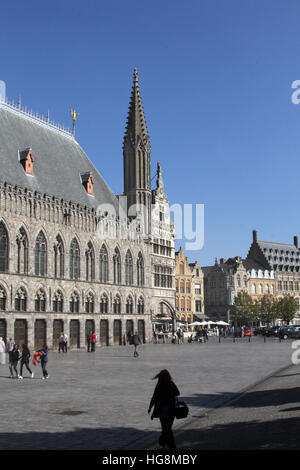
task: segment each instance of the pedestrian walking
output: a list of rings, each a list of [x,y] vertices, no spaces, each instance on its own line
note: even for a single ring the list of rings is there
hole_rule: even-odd
[[[61,351],[64,352],[64,334],[63,331],[60,335],[59,342],[59,347],[58,352],[60,353]]]
[[[88,332],[87,335],[87,352],[90,352],[91,348],[91,341],[92,337],[91,332]]]
[[[29,361],[31,354],[29,349],[27,345],[24,343],[22,346],[22,353],[20,363],[20,374],[19,378],[22,379],[23,379],[23,369],[24,365],[30,374],[32,379],[33,377],[34,379],[34,374],[30,368],[29,365]]]
[[[141,341],[137,331],[136,331],[132,338],[132,343],[134,346],[134,357],[138,357],[139,355],[137,351],[137,346],[141,344]]]
[[[68,347],[68,337],[64,332],[63,334],[63,352],[67,353]]]
[[[161,434],[159,438],[159,444],[163,449],[166,445],[171,450],[176,450],[176,447],[172,428],[175,417],[175,411],[176,397],[181,394],[172,379],[169,372],[165,369],[159,372],[153,379],[158,379],[158,381],[149,405],[148,412],[149,414],[153,406],[154,408],[151,418],[159,418],[161,423]]]
[[[95,352],[96,344],[97,337],[95,333],[95,331],[91,336],[91,352]]]
[[[41,357],[40,361],[42,369],[43,376],[42,379],[48,379],[49,377],[48,370],[47,372],[48,356],[48,347],[47,345],[43,345],[45,346],[41,349],[36,352],[43,354],[41,356]]]
[[[0,364],[5,365],[6,363],[6,345],[2,337],[0,337]]]
[[[21,356],[21,353],[20,353],[18,344],[14,344],[13,350],[11,352],[11,361],[9,365],[10,373],[10,377],[12,378],[14,377],[13,372],[14,371],[15,371],[16,377],[19,378],[19,377],[17,369],[18,362]]]

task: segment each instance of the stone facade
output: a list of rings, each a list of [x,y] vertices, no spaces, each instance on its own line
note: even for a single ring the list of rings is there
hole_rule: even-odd
[[[187,258],[184,254],[182,247],[180,249],[175,255],[176,263],[176,307],[177,317],[179,321],[192,322],[200,319],[204,319],[204,276],[201,268],[197,261],[194,263],[189,263]]]
[[[165,194],[159,164],[157,187],[152,191],[148,177],[147,196],[151,196],[146,211],[139,206],[137,213],[132,216],[121,211],[122,197],[112,194],[72,136],[2,101],[0,105],[0,147],[12,150],[0,154],[2,168],[8,170],[3,172],[0,184],[0,336],[13,339],[20,343],[26,341],[30,348],[42,347],[45,342],[51,348],[57,347],[58,337],[63,330],[68,336],[70,347],[85,348],[87,332],[92,330],[96,333],[99,345],[125,344],[128,332],[138,331],[144,343],[151,340],[153,320],[159,314],[164,305],[175,319],[175,281],[174,229],[169,216],[168,202]],[[22,149],[22,143],[30,139],[29,162],[34,163],[31,174],[16,156]],[[11,120],[10,128],[15,125],[17,142],[6,142],[5,126],[7,120]],[[59,158],[65,158],[65,167],[70,160],[74,165],[64,178],[56,170],[66,171],[61,161],[55,161],[61,148]],[[132,175],[136,165],[134,152],[127,154],[126,165]],[[133,187],[129,188],[124,174],[124,197],[133,196]],[[164,221],[160,220],[160,212],[151,209],[158,203],[164,212]],[[137,74],[135,70],[133,90],[136,95],[138,87]],[[157,253],[157,241],[169,249]],[[150,145],[147,149],[148,166],[147,171],[150,177]],[[146,192],[134,182],[138,197]],[[130,123],[125,134],[131,138],[133,132]],[[156,282],[157,266],[161,267],[159,274],[159,283]],[[134,123],[141,118],[137,114],[131,117]],[[47,151],[52,159],[50,166]],[[47,139],[47,148],[42,146]],[[134,107],[131,112],[138,113]],[[67,198],[70,193],[72,200]],[[136,140],[141,140],[138,134]]]

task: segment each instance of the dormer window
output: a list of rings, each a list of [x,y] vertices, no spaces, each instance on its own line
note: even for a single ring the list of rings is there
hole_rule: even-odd
[[[94,181],[93,176],[91,172],[88,172],[81,175],[81,177],[82,183],[86,190],[86,191],[89,195],[93,195],[93,189]]]
[[[20,159],[20,163],[21,163],[24,169],[26,174],[31,175],[33,176],[34,158],[33,153],[31,148],[27,148],[22,151],[19,152]]]

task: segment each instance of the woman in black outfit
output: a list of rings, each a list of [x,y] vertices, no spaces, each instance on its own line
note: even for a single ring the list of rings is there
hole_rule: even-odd
[[[158,380],[157,384],[149,406],[148,413],[150,413],[153,406],[154,406],[154,410],[151,419],[159,417],[161,423],[162,431],[159,440],[160,447],[167,445],[170,450],[176,450],[175,440],[173,435],[172,428],[175,416],[175,409],[176,397],[180,395],[180,393],[167,370],[163,370],[153,378]]]
[[[26,344],[23,344],[22,347],[22,353],[20,367],[20,377],[18,378],[22,379],[23,377],[23,369],[24,365],[31,375],[32,379],[34,376],[34,375],[29,366],[29,361],[31,354]]]

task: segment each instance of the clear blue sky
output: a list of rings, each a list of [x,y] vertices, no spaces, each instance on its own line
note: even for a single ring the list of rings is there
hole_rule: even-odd
[[[20,93],[23,105],[45,114],[49,108],[51,118],[71,128],[70,108],[75,108],[79,113],[76,135],[77,139],[113,191],[121,194],[123,190],[122,141],[125,128],[134,66],[138,69],[144,107],[152,148],[152,172],[154,176],[157,161],[161,161],[166,190],[171,204],[205,204],[205,241],[203,249],[197,252],[187,252],[190,261],[198,260],[201,265],[213,264],[215,257],[246,256],[252,239],[252,229],[258,229],[258,239],[290,243],[295,235],[300,235],[299,174],[300,132],[300,106],[292,103],[292,82],[300,78],[300,3],[296,0],[182,0],[111,0],[17,1],[1,3],[1,69],[0,78],[6,82],[7,97],[17,100]],[[177,240],[176,246],[184,244],[184,240]]]

